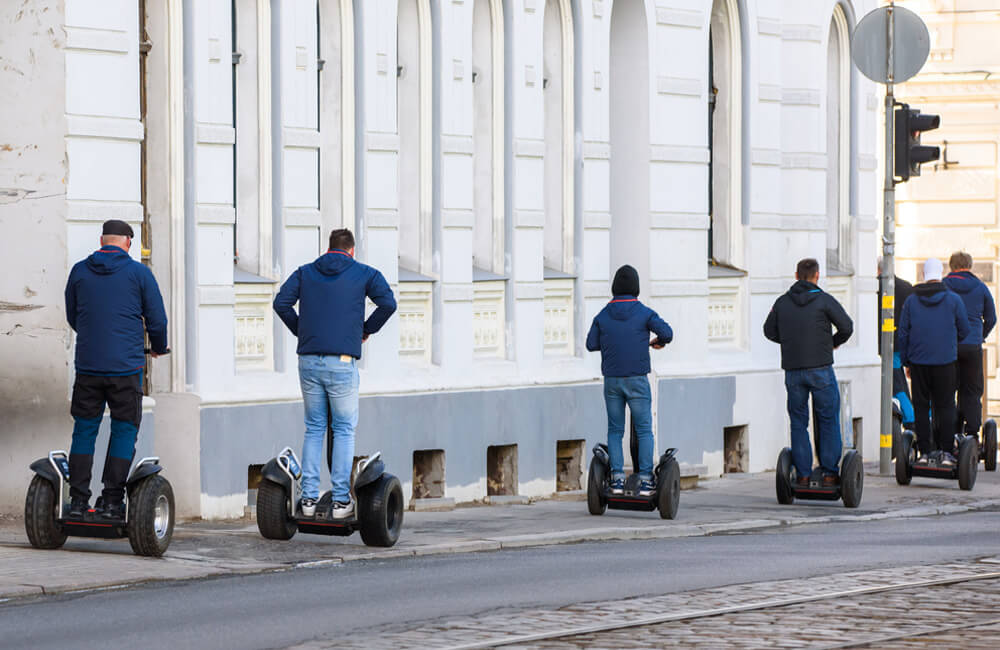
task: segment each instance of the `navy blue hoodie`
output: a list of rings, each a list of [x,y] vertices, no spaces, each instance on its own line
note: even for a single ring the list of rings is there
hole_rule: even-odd
[[[586,348],[590,351],[602,351],[602,374],[606,377],[623,377],[642,376],[650,373],[649,332],[656,333],[659,343],[671,343],[673,335],[672,329],[655,311],[639,302],[635,296],[617,295],[595,316],[586,341]]]
[[[958,343],[964,345],[981,345],[995,325],[997,320],[994,301],[991,292],[987,286],[969,271],[957,271],[951,273],[943,280],[944,284],[961,298],[966,310],[970,327],[970,333]]]
[[[300,267],[285,281],[273,302],[274,310],[292,333],[298,337],[297,353],[301,355],[348,355],[360,359],[363,338],[379,331],[396,309],[396,302],[390,287],[380,272],[353,259],[349,253],[341,250],[331,250],[311,263]],[[366,321],[364,318],[366,295],[377,307]],[[299,314],[293,307],[299,302]]]
[[[899,352],[903,365],[945,365],[956,361],[958,341],[968,336],[970,327],[963,301],[942,282],[930,282],[916,285],[913,293],[904,304],[898,329]]]
[[[161,354],[167,351],[167,319],[161,295],[153,274],[147,267],[131,258],[124,249],[114,246],[105,246],[74,266],[69,276],[65,291],[65,304],[68,324],[77,332],[75,367],[79,375],[130,375],[140,372],[145,366],[144,341],[144,323],[154,352]]]

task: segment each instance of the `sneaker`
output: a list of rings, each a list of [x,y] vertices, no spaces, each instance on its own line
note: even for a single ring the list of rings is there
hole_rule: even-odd
[[[798,487],[808,487],[810,478],[809,476],[798,476],[795,482]]]
[[[124,502],[106,502],[103,507],[100,513],[100,518],[107,520],[125,520],[125,506]]]
[[[957,463],[957,459],[950,453],[946,452],[942,452],[939,460],[939,464],[944,467],[954,467]]]
[[[620,495],[624,494],[624,479],[620,477],[616,478],[612,478],[609,485],[610,493],[614,495]]]
[[[68,514],[69,518],[83,518],[86,512],[90,509],[89,502],[87,499],[72,498]]]
[[[352,500],[345,503],[337,501],[333,502],[330,515],[332,519],[345,519],[354,515],[354,504]]]
[[[303,498],[300,502],[301,512],[304,517],[315,517],[317,500],[313,498]]]
[[[835,487],[839,483],[839,479],[837,475],[831,474],[825,474],[823,477],[822,486],[828,488]]]
[[[650,497],[655,493],[656,489],[654,481],[651,479],[643,479],[640,481],[639,492],[639,496],[644,497]]]

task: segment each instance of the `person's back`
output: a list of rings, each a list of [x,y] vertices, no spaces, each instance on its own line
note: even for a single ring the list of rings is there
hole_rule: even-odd
[[[645,376],[650,372],[649,336],[651,331],[656,332],[658,337],[665,342],[670,342],[673,335],[669,325],[662,321],[654,311],[632,296],[623,294],[615,296],[598,314],[594,320],[597,327],[592,329],[587,341],[587,350],[600,351],[602,360],[602,374],[607,377]]]
[[[980,346],[992,330],[997,320],[994,301],[990,289],[977,277],[973,274],[970,268],[966,267],[952,271],[943,281],[947,288],[959,296],[965,308],[970,329],[968,334],[959,343],[963,345],[973,345]],[[959,260],[955,265],[971,264],[971,256],[967,256],[969,261]],[[961,254],[956,253],[953,258]]]
[[[848,340],[853,332],[853,323],[837,300],[809,280],[800,279],[776,301],[765,323],[764,330],[766,338],[781,345],[782,368],[787,371],[827,366],[833,364],[833,350]],[[834,334],[830,326],[835,326],[838,330]]]

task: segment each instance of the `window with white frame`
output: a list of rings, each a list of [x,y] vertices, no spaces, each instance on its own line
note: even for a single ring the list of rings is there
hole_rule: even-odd
[[[827,58],[826,116],[827,183],[826,187],[827,237],[827,266],[829,271],[851,272],[851,256],[850,178],[851,120],[851,71],[849,26],[843,8],[838,4],[834,8],[829,30]]]
[[[712,8],[709,39],[709,84],[708,88],[710,161],[709,170],[709,260],[722,265],[740,267],[743,263],[742,187],[742,71],[742,51],[740,37],[740,18],[737,0],[715,0]]]

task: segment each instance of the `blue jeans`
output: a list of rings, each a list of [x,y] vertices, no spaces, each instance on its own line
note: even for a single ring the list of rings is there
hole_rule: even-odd
[[[305,412],[305,432],[302,456],[302,498],[319,498],[320,464],[325,454],[324,444],[327,433],[328,416],[332,431],[333,441],[331,476],[333,501],[350,502],[350,479],[353,463],[355,429],[358,421],[359,407],[359,377],[356,360],[341,361],[340,356],[318,355],[300,355],[299,360],[299,372]]]
[[[813,455],[808,433],[809,415],[809,397],[812,396],[815,425],[818,429],[817,441],[820,466],[824,471],[838,474],[842,448],[840,425],[840,391],[832,365],[815,368],[785,371],[785,384],[787,392],[787,407],[791,428],[791,441],[793,461],[799,477],[811,475]]]
[[[608,418],[608,446],[612,478],[624,478],[624,461],[622,445],[625,421],[625,406],[628,405],[636,430],[638,441],[639,469],[640,479],[653,480],[653,442],[650,387],[646,375],[629,377],[604,377],[604,394]]]

